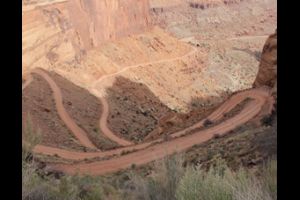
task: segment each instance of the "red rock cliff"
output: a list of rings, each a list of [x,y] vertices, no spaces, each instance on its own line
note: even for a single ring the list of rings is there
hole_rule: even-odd
[[[86,48],[97,46],[102,42],[106,40],[115,39],[123,36],[127,36],[131,34],[139,33],[143,31],[148,27],[149,23],[149,4],[148,0],[90,0],[86,1],[80,0],[72,0],[68,2],[68,6],[70,17],[71,22],[81,37]]]
[[[37,66],[45,66],[49,64],[50,66],[54,63],[78,63],[87,50],[96,47],[105,41],[143,32],[149,28],[149,0],[33,0],[22,0],[22,61],[23,65],[22,69],[23,73]]]
[[[258,73],[255,81],[253,85],[255,87],[259,87],[265,85],[274,88],[277,86],[277,30],[274,34],[270,35],[265,44],[262,53],[261,60]]]

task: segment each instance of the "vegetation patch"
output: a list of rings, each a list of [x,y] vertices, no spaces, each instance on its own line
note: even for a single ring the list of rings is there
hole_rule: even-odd
[[[161,160],[156,161],[146,166],[138,167],[134,164],[127,170],[122,171],[109,176],[98,177],[82,176],[74,176],[60,175],[55,178],[56,174],[49,176],[42,175],[44,172],[39,170],[37,164],[34,159],[28,160],[25,159],[32,149],[23,146],[22,167],[22,178],[23,184],[22,191],[23,199],[39,200],[37,199],[79,200],[83,199],[90,200],[109,199],[116,200],[120,199],[137,200],[143,199],[172,200],[200,199],[207,200],[223,199],[234,200],[254,199],[277,200],[277,161],[272,159],[265,159],[260,164],[255,171],[249,170],[249,165],[244,166],[241,161],[236,167],[232,167],[232,157],[228,159],[226,152],[232,153],[238,151],[235,155],[239,156],[245,160],[254,160],[247,157],[255,154],[253,149],[260,149],[252,146],[257,142],[265,153],[265,149],[275,144],[263,144],[259,142],[258,136],[263,135],[262,140],[270,139],[271,131],[271,127],[264,127],[264,129],[255,129],[250,132],[251,128],[251,123],[246,126],[233,131],[228,137],[217,138],[199,146],[195,146],[185,154],[169,156]],[[28,147],[33,147],[38,138],[34,138],[36,134],[30,134],[34,137],[27,137],[28,144],[34,143]],[[198,158],[203,158],[207,156],[206,160],[201,160],[200,165],[194,160],[189,160],[191,154]],[[250,145],[244,147],[247,141]],[[270,158],[270,151],[267,158]],[[237,148],[241,148],[240,152]]]

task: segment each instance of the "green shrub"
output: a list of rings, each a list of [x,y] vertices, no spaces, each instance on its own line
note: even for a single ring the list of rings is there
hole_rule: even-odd
[[[62,177],[60,181],[59,182],[58,186],[56,190],[56,196],[58,199],[65,200],[78,199],[75,197],[78,197],[80,192],[79,191],[77,185],[72,183],[71,181],[71,177]]]
[[[50,181],[46,179],[42,179],[39,175],[36,170],[37,168],[36,164],[32,161],[27,162],[23,161],[22,164],[22,200],[42,200],[40,199],[47,200],[52,200],[57,199],[55,194],[55,186],[54,184],[49,182]]]
[[[23,178],[22,192],[22,196],[24,200],[38,200],[42,199],[49,200],[95,200],[100,200],[104,199],[104,193],[102,184],[98,178],[94,178],[86,176],[63,176],[60,180],[48,179],[41,179],[34,171],[27,168],[26,174],[22,170],[24,180]]]
[[[30,157],[33,148],[41,141],[41,134],[39,129],[34,130],[32,123],[32,121],[30,115],[28,114],[25,127],[23,127],[24,129],[22,137],[22,160],[24,160],[28,158],[29,155]]]
[[[159,161],[155,163],[155,172],[157,172],[153,177],[143,178],[135,174],[131,174],[130,177],[131,182],[130,185],[133,191],[129,193],[131,193],[131,199],[152,200],[174,200],[177,187],[177,184],[180,180],[183,174],[183,160],[181,156],[174,156],[170,157],[166,157],[163,161]]]
[[[176,193],[176,199],[181,200],[232,200],[232,192],[229,185],[224,183],[224,178],[221,173],[220,175],[215,169],[211,169],[207,172],[197,169],[192,168],[188,167],[185,174],[179,184],[178,189]]]
[[[175,198],[176,188],[177,190],[177,184],[180,180],[184,172],[183,164],[183,160],[182,156],[172,156],[170,157],[166,157],[163,161],[163,162],[157,164],[156,170],[158,173],[156,177],[156,180],[160,183],[162,191],[161,192],[163,196],[164,196],[166,200],[170,199],[171,200]]]
[[[264,189],[263,184],[254,174],[248,172],[243,169],[240,169],[237,173],[233,173],[231,172],[226,178],[227,183],[231,186],[233,193],[233,199],[236,200],[272,200],[272,199],[269,193]]]
[[[118,186],[119,193],[124,193],[127,188],[126,195],[121,199],[144,200],[277,200],[277,162],[272,160],[267,163],[261,171],[261,176],[257,177],[252,173],[242,168],[236,172],[229,169],[223,160],[219,160],[215,166],[210,168],[208,171],[198,168],[189,167],[183,168],[182,163],[182,159],[178,157],[168,157],[162,161],[155,164],[155,174],[145,178],[133,173],[129,175],[130,180],[126,189]],[[23,200],[36,200],[40,199],[51,200],[90,200],[113,199],[120,199],[116,189],[110,183],[106,182],[97,177],[81,176],[63,176],[60,180],[48,179],[43,179],[36,174],[34,163],[24,163],[22,170],[22,176],[23,186],[22,188]]]
[[[215,167],[211,168],[207,173],[203,170],[195,168],[188,168],[180,182],[176,194],[176,199],[179,200],[240,200],[273,200],[277,199],[277,179],[276,175],[277,171],[276,165],[276,161],[269,163],[263,172],[263,179],[258,179],[255,175],[244,169],[241,169],[236,172],[231,171],[228,167],[223,164],[219,164]]]

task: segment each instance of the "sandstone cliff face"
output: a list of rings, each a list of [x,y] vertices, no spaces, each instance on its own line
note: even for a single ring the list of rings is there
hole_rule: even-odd
[[[148,0],[125,0],[127,1],[119,0],[90,0],[86,1],[80,0],[73,0],[68,2],[68,8],[70,12],[70,18],[74,27],[77,31],[83,40],[84,46],[88,49],[97,46],[104,41],[118,38],[132,34],[137,33],[144,31],[149,24],[149,4]]]
[[[271,35],[270,35],[265,44],[263,50],[259,67],[259,70],[255,81],[253,86],[255,87],[259,87],[265,85],[276,89],[277,85],[277,30],[276,33]]]
[[[22,68],[23,73],[34,67],[39,66],[53,65],[56,63],[66,62],[71,65],[79,64],[82,59],[85,55],[86,51],[98,46],[105,41],[117,39],[126,36],[143,32],[149,27],[149,4],[148,0],[59,0],[38,0],[34,1],[30,0],[23,0],[22,3]]]

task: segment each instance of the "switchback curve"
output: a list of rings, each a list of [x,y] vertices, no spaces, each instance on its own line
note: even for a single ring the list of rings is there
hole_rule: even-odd
[[[260,112],[263,105],[264,105],[270,94],[269,90],[264,88],[259,88],[246,91],[235,95],[223,104],[224,106],[219,107],[210,117],[220,117],[219,114],[223,114],[225,109],[226,111],[242,101],[246,98],[255,99],[248,104],[247,104],[241,112],[233,117],[213,127],[182,137],[178,137],[170,141],[160,143],[126,155],[102,161],[98,161],[91,163],[83,163],[70,165],[62,164],[50,165],[48,169],[62,171],[69,174],[81,173],[95,175],[99,175],[109,173],[128,168],[132,164],[141,165],[174,153],[186,150],[196,144],[202,143],[212,138],[215,134],[222,135],[245,123],[254,117]],[[85,158],[83,154],[81,158]]]

